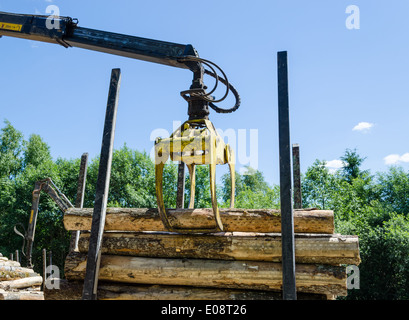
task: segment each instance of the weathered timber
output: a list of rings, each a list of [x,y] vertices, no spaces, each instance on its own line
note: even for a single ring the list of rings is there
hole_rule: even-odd
[[[29,273],[34,273],[34,270],[30,268],[20,267],[22,266],[7,265],[4,265],[0,266],[0,272],[3,271],[17,271]]]
[[[125,233],[105,232],[103,237],[102,254],[168,258],[188,258],[230,260],[243,260],[281,262],[281,235],[276,233],[265,234],[257,233],[230,233],[181,235],[173,233],[157,232],[143,232],[139,233],[129,232]],[[313,263],[337,265],[342,264],[353,264],[358,265],[360,262],[358,236],[352,236],[319,234],[296,234],[295,239],[295,255],[297,263]],[[84,253],[88,252],[89,238],[89,233],[82,233],[78,243],[78,250]]]
[[[34,270],[33,269],[25,268],[17,266],[0,266],[0,281],[16,279],[30,277],[38,275],[34,272]]]
[[[138,284],[114,284],[107,282],[100,281],[97,290],[97,296],[98,300],[282,300],[281,292],[277,291],[242,290],[238,289],[208,288],[200,288],[185,286],[150,285]],[[60,288],[56,290],[45,289],[44,294],[46,300],[81,300],[81,292],[83,285],[83,281],[69,281],[65,279],[60,282]],[[299,293],[297,297],[300,300],[327,300],[327,295],[318,294]]]
[[[14,289],[29,288],[27,287],[41,286],[43,279],[41,276],[31,276],[33,277],[29,277],[20,279],[5,281],[1,281],[0,284],[0,289],[6,289],[4,290]]]
[[[255,232],[264,233],[281,232],[281,221],[280,210],[268,209],[220,209],[220,214],[223,225],[226,232]],[[166,231],[156,208],[107,208],[105,226],[105,231]],[[333,211],[327,210],[302,209],[298,210],[294,210],[294,233],[317,233],[332,234],[334,231],[334,218]],[[180,228],[210,227],[214,224],[213,209],[169,209],[169,218],[174,226]],[[64,225],[67,230],[90,230],[93,208],[70,208],[65,212],[64,219]]]
[[[5,266],[9,266],[18,267],[22,265],[19,262],[10,260],[6,261],[1,261],[0,259],[0,267]]]
[[[0,291],[0,300],[44,300],[44,293],[40,291],[22,291],[10,292]]]
[[[99,295],[99,299],[104,300],[282,300],[282,296],[281,292],[273,291],[242,290],[232,289],[222,289],[202,288],[182,286],[145,285],[101,285],[98,289]],[[304,294],[299,297],[302,300],[326,300],[326,296],[315,294]]]
[[[236,261],[197,259],[175,259],[153,258],[107,255],[102,255],[99,273],[99,279],[103,281],[157,285],[170,285],[200,287],[222,288],[269,291],[281,290],[282,284],[282,263],[247,261]],[[296,264],[297,291],[309,293],[320,294],[346,295],[346,276],[345,267],[324,265]],[[67,280],[84,280],[87,254],[72,252],[67,257],[65,263],[65,275]]]

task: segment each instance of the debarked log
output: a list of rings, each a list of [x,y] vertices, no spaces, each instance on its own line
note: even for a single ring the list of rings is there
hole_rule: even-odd
[[[255,232],[264,233],[281,232],[281,219],[280,210],[268,209],[220,209],[220,216],[224,227],[224,231],[229,232]],[[109,207],[106,212],[105,231],[167,231],[164,227],[156,208],[115,208]],[[332,234],[334,231],[334,212],[330,210],[298,209],[294,211],[294,233],[317,233]],[[212,209],[169,209],[168,212],[170,222],[174,227],[181,228],[207,228],[214,227],[214,218]],[[67,230],[91,230],[93,208],[68,208],[64,215],[64,225]]]
[[[281,262],[282,251],[281,234],[242,233],[238,232],[233,233],[199,234],[182,235],[177,233],[155,232],[141,232],[137,233],[131,232],[105,232],[103,237],[102,254],[168,258],[187,258],[229,260],[240,260]],[[353,264],[358,265],[360,261],[358,237],[335,234],[331,235],[323,234],[295,234],[295,255],[296,263],[312,263],[337,265],[342,264]],[[90,233],[82,233],[79,239],[78,248],[80,252],[87,253],[89,244]]]
[[[181,286],[147,285],[114,285],[104,283],[98,286],[98,299],[101,300],[282,300],[282,293],[279,291],[240,290],[236,289],[205,288]],[[298,293],[297,300],[327,300],[327,295],[318,294]]]
[[[276,291],[242,290],[238,289],[210,288],[183,286],[152,285],[140,284],[130,284],[114,283],[99,281],[97,291],[97,299],[100,300],[282,300],[282,291]],[[60,288],[52,290],[45,288],[44,295],[46,300],[82,300],[83,281],[69,281],[65,279],[60,281]],[[297,300],[326,300],[329,298],[325,295],[319,294],[297,293]]]
[[[18,267],[22,265],[19,262],[10,260],[8,261],[0,260],[0,267],[5,266],[9,266]]]
[[[44,293],[41,291],[24,291],[10,292],[0,291],[0,300],[44,300]]]
[[[99,280],[111,282],[184,286],[222,288],[269,291],[282,290],[282,264],[271,262],[237,261],[195,259],[173,259],[102,255],[99,273]],[[346,284],[346,272],[345,267],[324,265],[296,264],[296,283],[297,291],[302,292],[320,294],[346,295],[347,291]],[[65,275],[68,280],[83,280],[85,276],[87,254],[75,252],[67,256],[65,264]]]
[[[18,289],[32,287],[37,286],[41,286],[43,282],[43,280],[42,276],[31,276],[33,277],[29,277],[15,280],[3,281],[0,282],[0,289],[8,290],[13,289]]]

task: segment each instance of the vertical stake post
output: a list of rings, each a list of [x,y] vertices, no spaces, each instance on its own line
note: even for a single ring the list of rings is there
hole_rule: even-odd
[[[45,290],[45,286],[47,278],[47,267],[46,254],[46,250],[44,247],[42,250],[43,267],[43,281],[42,288],[43,292]]]
[[[299,144],[293,144],[292,148],[293,160],[293,176],[294,198],[294,208],[297,209],[301,209],[302,207],[302,198],[301,183],[300,162]]]
[[[49,259],[48,266],[52,266],[52,251],[50,251],[48,252],[49,256]]]
[[[88,153],[84,153],[81,157],[80,167],[78,180],[76,200],[75,207],[78,208],[82,208],[83,206],[85,191],[86,181],[87,169],[88,157]],[[78,251],[78,244],[80,233],[79,229],[78,231],[72,231],[71,239],[70,244],[70,252],[77,251]]]
[[[106,215],[106,210],[108,198],[109,184],[110,180],[115,128],[118,102],[118,97],[121,79],[121,74],[120,69],[112,69],[107,105],[103,135],[100,159],[98,176],[97,180],[95,201],[92,219],[91,232],[89,242],[86,270],[82,299],[85,300],[96,300],[97,296],[97,291],[98,279],[101,255],[101,247]]]
[[[295,265],[294,234],[293,208],[292,201],[291,161],[290,140],[289,111],[288,78],[287,52],[283,51],[277,53],[278,81],[278,108],[279,130],[280,185],[281,217],[282,249],[283,288],[283,300],[296,300]]]
[[[184,162],[180,162],[178,166],[178,176],[177,189],[176,208],[184,208],[184,203],[185,183],[185,164]]]

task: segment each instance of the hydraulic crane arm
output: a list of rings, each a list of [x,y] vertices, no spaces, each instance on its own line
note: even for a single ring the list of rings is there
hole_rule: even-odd
[[[0,12],[0,36],[7,36],[59,44],[66,48],[75,47],[107,53],[166,65],[181,68],[188,69],[194,73],[193,81],[189,89],[181,92],[182,97],[189,103],[188,111],[189,119],[207,119],[209,114],[209,106],[219,113],[230,113],[236,111],[240,104],[240,98],[236,90],[229,82],[224,72],[213,62],[200,58],[193,46],[150,39],[79,27],[77,20],[69,17],[61,17],[38,15],[17,14],[4,12]],[[232,108],[226,109],[219,108],[214,103],[223,101],[227,96],[229,90],[235,95],[236,103]],[[226,94],[220,99],[216,100],[210,95],[215,91],[219,81],[226,86]],[[216,84],[210,92],[206,92],[206,87],[203,82],[204,73],[216,78]],[[218,75],[215,69],[221,71],[223,78]],[[203,64],[211,69],[203,68]]]
[[[113,54],[146,61],[163,64],[175,67],[191,69],[193,72],[197,71],[198,63],[191,63],[179,62],[179,59],[188,56],[199,56],[191,44],[186,45],[137,37],[109,32],[78,27],[78,21],[69,17],[51,17],[40,15],[31,15],[0,12],[0,35],[15,37],[32,40],[59,44],[65,47],[76,47]]]
[[[32,205],[30,213],[28,228],[24,235],[16,229],[16,225],[13,230],[24,239],[23,248],[22,252],[25,256],[27,260],[28,266],[32,267],[32,253],[33,245],[35,234],[36,223],[38,214],[40,194],[42,190],[47,193],[55,202],[60,209],[64,212],[69,208],[74,207],[68,199],[57,187],[50,178],[45,178],[47,179],[40,180],[35,183],[35,187],[33,192],[32,201]]]

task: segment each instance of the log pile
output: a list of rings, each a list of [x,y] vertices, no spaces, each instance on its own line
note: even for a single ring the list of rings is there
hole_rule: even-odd
[[[19,262],[10,260],[0,254],[0,300],[44,300],[44,296],[43,291],[40,290],[44,279],[32,269],[21,267]]]
[[[282,281],[280,211],[272,210],[222,209],[220,214],[226,232],[210,234],[183,234],[166,232],[156,209],[136,209],[108,208],[102,246],[102,254],[99,274],[98,299],[157,299],[162,300],[173,299],[193,300],[206,299],[281,299]],[[296,275],[297,294],[298,298],[315,299],[330,298],[347,295],[345,265],[360,264],[358,240],[356,236],[334,234],[333,211],[300,209],[294,211]],[[67,210],[64,217],[64,225],[67,230],[82,230],[78,245],[78,252],[72,252],[67,256],[65,266],[65,276],[72,283],[80,283],[84,280],[92,217],[92,209],[84,209],[72,208]],[[213,221],[211,209],[175,209],[169,211],[171,223],[179,227],[198,227],[209,226]]]

